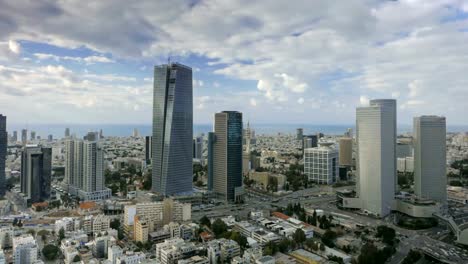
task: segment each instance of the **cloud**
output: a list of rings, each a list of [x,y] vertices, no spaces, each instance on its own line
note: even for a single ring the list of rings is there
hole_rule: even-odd
[[[253,98],[251,98],[250,101],[249,100],[251,106],[256,107],[257,105],[257,101]]]
[[[298,99],[297,102],[298,104],[302,105],[304,102],[304,97],[303,99],[302,97]]]
[[[11,52],[16,53],[14,54],[19,54],[21,51],[21,47],[19,43],[13,40],[9,40],[8,45],[9,48]]]
[[[411,115],[433,112],[444,113],[450,105],[455,113],[465,112],[468,98],[468,81],[465,77],[468,66],[468,20],[465,15],[467,8],[466,1],[453,0],[421,1],[320,1],[298,0],[294,4],[278,1],[267,3],[263,1],[204,1],[160,0],[156,8],[153,1],[138,1],[130,3],[122,0],[101,0],[98,4],[84,5],[79,1],[38,1],[28,2],[5,0],[2,4],[0,30],[0,61],[34,71],[25,75],[29,82],[21,80],[21,74],[11,71],[5,72],[5,80],[13,83],[3,83],[3,90],[35,96],[43,89],[96,89],[96,107],[100,106],[101,98],[110,98],[108,87],[111,83],[128,92],[142,85],[137,79],[110,72],[96,72],[82,74],[63,72],[58,68],[48,77],[28,61],[18,62],[16,53],[12,52],[10,40],[18,45],[18,54],[28,54],[26,48],[28,41],[53,45],[66,48],[86,48],[96,55],[87,57],[61,56],[45,51],[35,54],[40,63],[66,65],[65,61],[74,61],[89,64],[128,62],[126,66],[141,67],[141,62],[134,66],[134,61],[152,62],[165,61],[169,55],[194,64],[194,72],[204,72],[201,76],[216,75],[205,79],[194,80],[194,87],[202,87],[204,83],[223,84],[209,99],[201,100],[198,105],[207,113],[220,110],[217,101],[224,96],[234,102],[228,106],[234,109],[250,106],[250,101],[236,99],[240,91],[229,91],[230,81],[246,81],[242,91],[254,92],[264,106],[273,109],[267,114],[257,114],[264,122],[290,119],[285,115],[290,111],[296,111],[301,98],[307,98],[307,104],[300,105],[302,109],[314,107],[324,115],[317,115],[315,121],[328,121],[333,116],[337,122],[350,122],[354,117],[354,107],[373,98],[397,97],[400,105],[412,110],[397,114],[403,122],[411,120]],[[456,123],[467,123],[462,116],[454,114],[447,119]],[[309,118],[304,110],[296,115],[298,119]],[[141,103],[142,112],[148,105]],[[148,84],[144,91],[152,91]],[[106,87],[102,92],[100,85]]]
[[[361,95],[359,99],[359,102],[361,106],[368,106],[369,104],[370,99],[366,96],[365,95]]]
[[[100,56],[77,57],[63,56],[59,56],[51,54],[39,53],[34,53],[35,57],[41,60],[54,60],[58,62],[61,61],[66,60],[80,62],[84,62],[88,64],[99,63],[114,63],[115,61],[110,59],[106,57]]]

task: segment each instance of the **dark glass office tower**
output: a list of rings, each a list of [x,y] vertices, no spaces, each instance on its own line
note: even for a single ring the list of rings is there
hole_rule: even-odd
[[[151,164],[152,156],[152,137],[150,136],[146,136],[145,139],[145,161],[147,165],[150,164]]]
[[[152,152],[153,150],[152,175],[153,179],[152,184],[152,191],[164,195],[170,195],[180,193],[192,192],[192,177],[193,172],[192,161],[193,114],[193,101],[192,72],[191,68],[177,63],[163,65],[155,66],[154,75],[153,121]]]
[[[34,203],[44,201],[50,198],[51,185],[52,149],[43,147],[34,146],[32,147],[26,147],[23,149],[21,163],[21,192],[26,195],[30,203]]]
[[[5,165],[7,152],[8,136],[6,129],[6,116],[4,116],[0,114],[0,197],[4,197],[6,189],[5,182]]]
[[[220,113],[215,113],[214,138],[208,138],[211,140],[209,148],[212,153],[209,154],[210,161],[209,167],[212,171],[208,172],[212,179],[212,184],[214,192],[225,197],[229,201],[236,201],[241,194],[240,190],[242,186],[242,130],[242,113],[234,111],[225,111]]]

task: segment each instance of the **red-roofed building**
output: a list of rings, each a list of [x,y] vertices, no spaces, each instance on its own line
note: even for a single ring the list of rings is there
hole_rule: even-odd
[[[272,212],[272,216],[282,219],[287,221],[290,217],[291,216],[288,216],[280,212]]]

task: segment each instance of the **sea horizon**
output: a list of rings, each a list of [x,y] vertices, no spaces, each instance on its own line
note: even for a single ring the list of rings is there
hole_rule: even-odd
[[[47,138],[48,135],[52,134],[54,138],[60,138],[64,137],[65,128],[70,128],[70,133],[80,137],[91,131],[98,131],[103,130],[103,135],[108,136],[123,137],[132,135],[134,128],[138,130],[140,136],[147,136],[152,134],[152,124],[60,124],[38,124],[25,125],[11,124],[7,125],[7,130],[11,135],[14,131],[18,131],[18,139],[20,139],[22,129],[28,129],[28,139],[30,131],[35,131],[37,136],[41,136],[41,138]],[[313,134],[320,132],[326,135],[343,135],[349,127],[355,131],[355,124],[295,124],[251,123],[250,127],[254,130],[257,135],[275,135],[279,133],[286,134],[295,134],[297,128],[304,128],[304,135]],[[204,124],[200,123],[193,126],[193,135],[196,136],[212,131],[212,124]],[[447,132],[457,133],[458,132],[468,132],[468,125],[447,125]],[[397,130],[398,134],[406,134],[412,132],[412,125],[408,124],[397,124]]]

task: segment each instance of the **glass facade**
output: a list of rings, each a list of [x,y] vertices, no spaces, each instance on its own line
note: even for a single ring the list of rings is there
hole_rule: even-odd
[[[50,198],[51,185],[52,153],[52,148],[32,147],[27,147],[23,150],[21,164],[21,192],[29,198],[30,203],[40,202]]]
[[[243,141],[242,133],[243,129],[242,128],[243,125],[242,120],[242,113],[238,112],[228,111],[224,111],[228,114],[227,131],[227,196],[228,200],[235,200],[235,191],[236,187],[242,186],[242,139]]]
[[[7,137],[8,137],[6,129],[6,116],[0,115],[0,197],[3,197],[5,194],[6,185],[5,178],[5,166],[7,151],[7,146],[8,142]]]
[[[164,195],[170,195],[178,193],[192,192],[192,147],[193,125],[193,105],[192,72],[191,68],[180,64],[175,63],[173,64],[156,66],[154,72],[153,124],[152,153],[153,168],[152,175],[153,180],[152,185],[152,190],[157,193]]]

